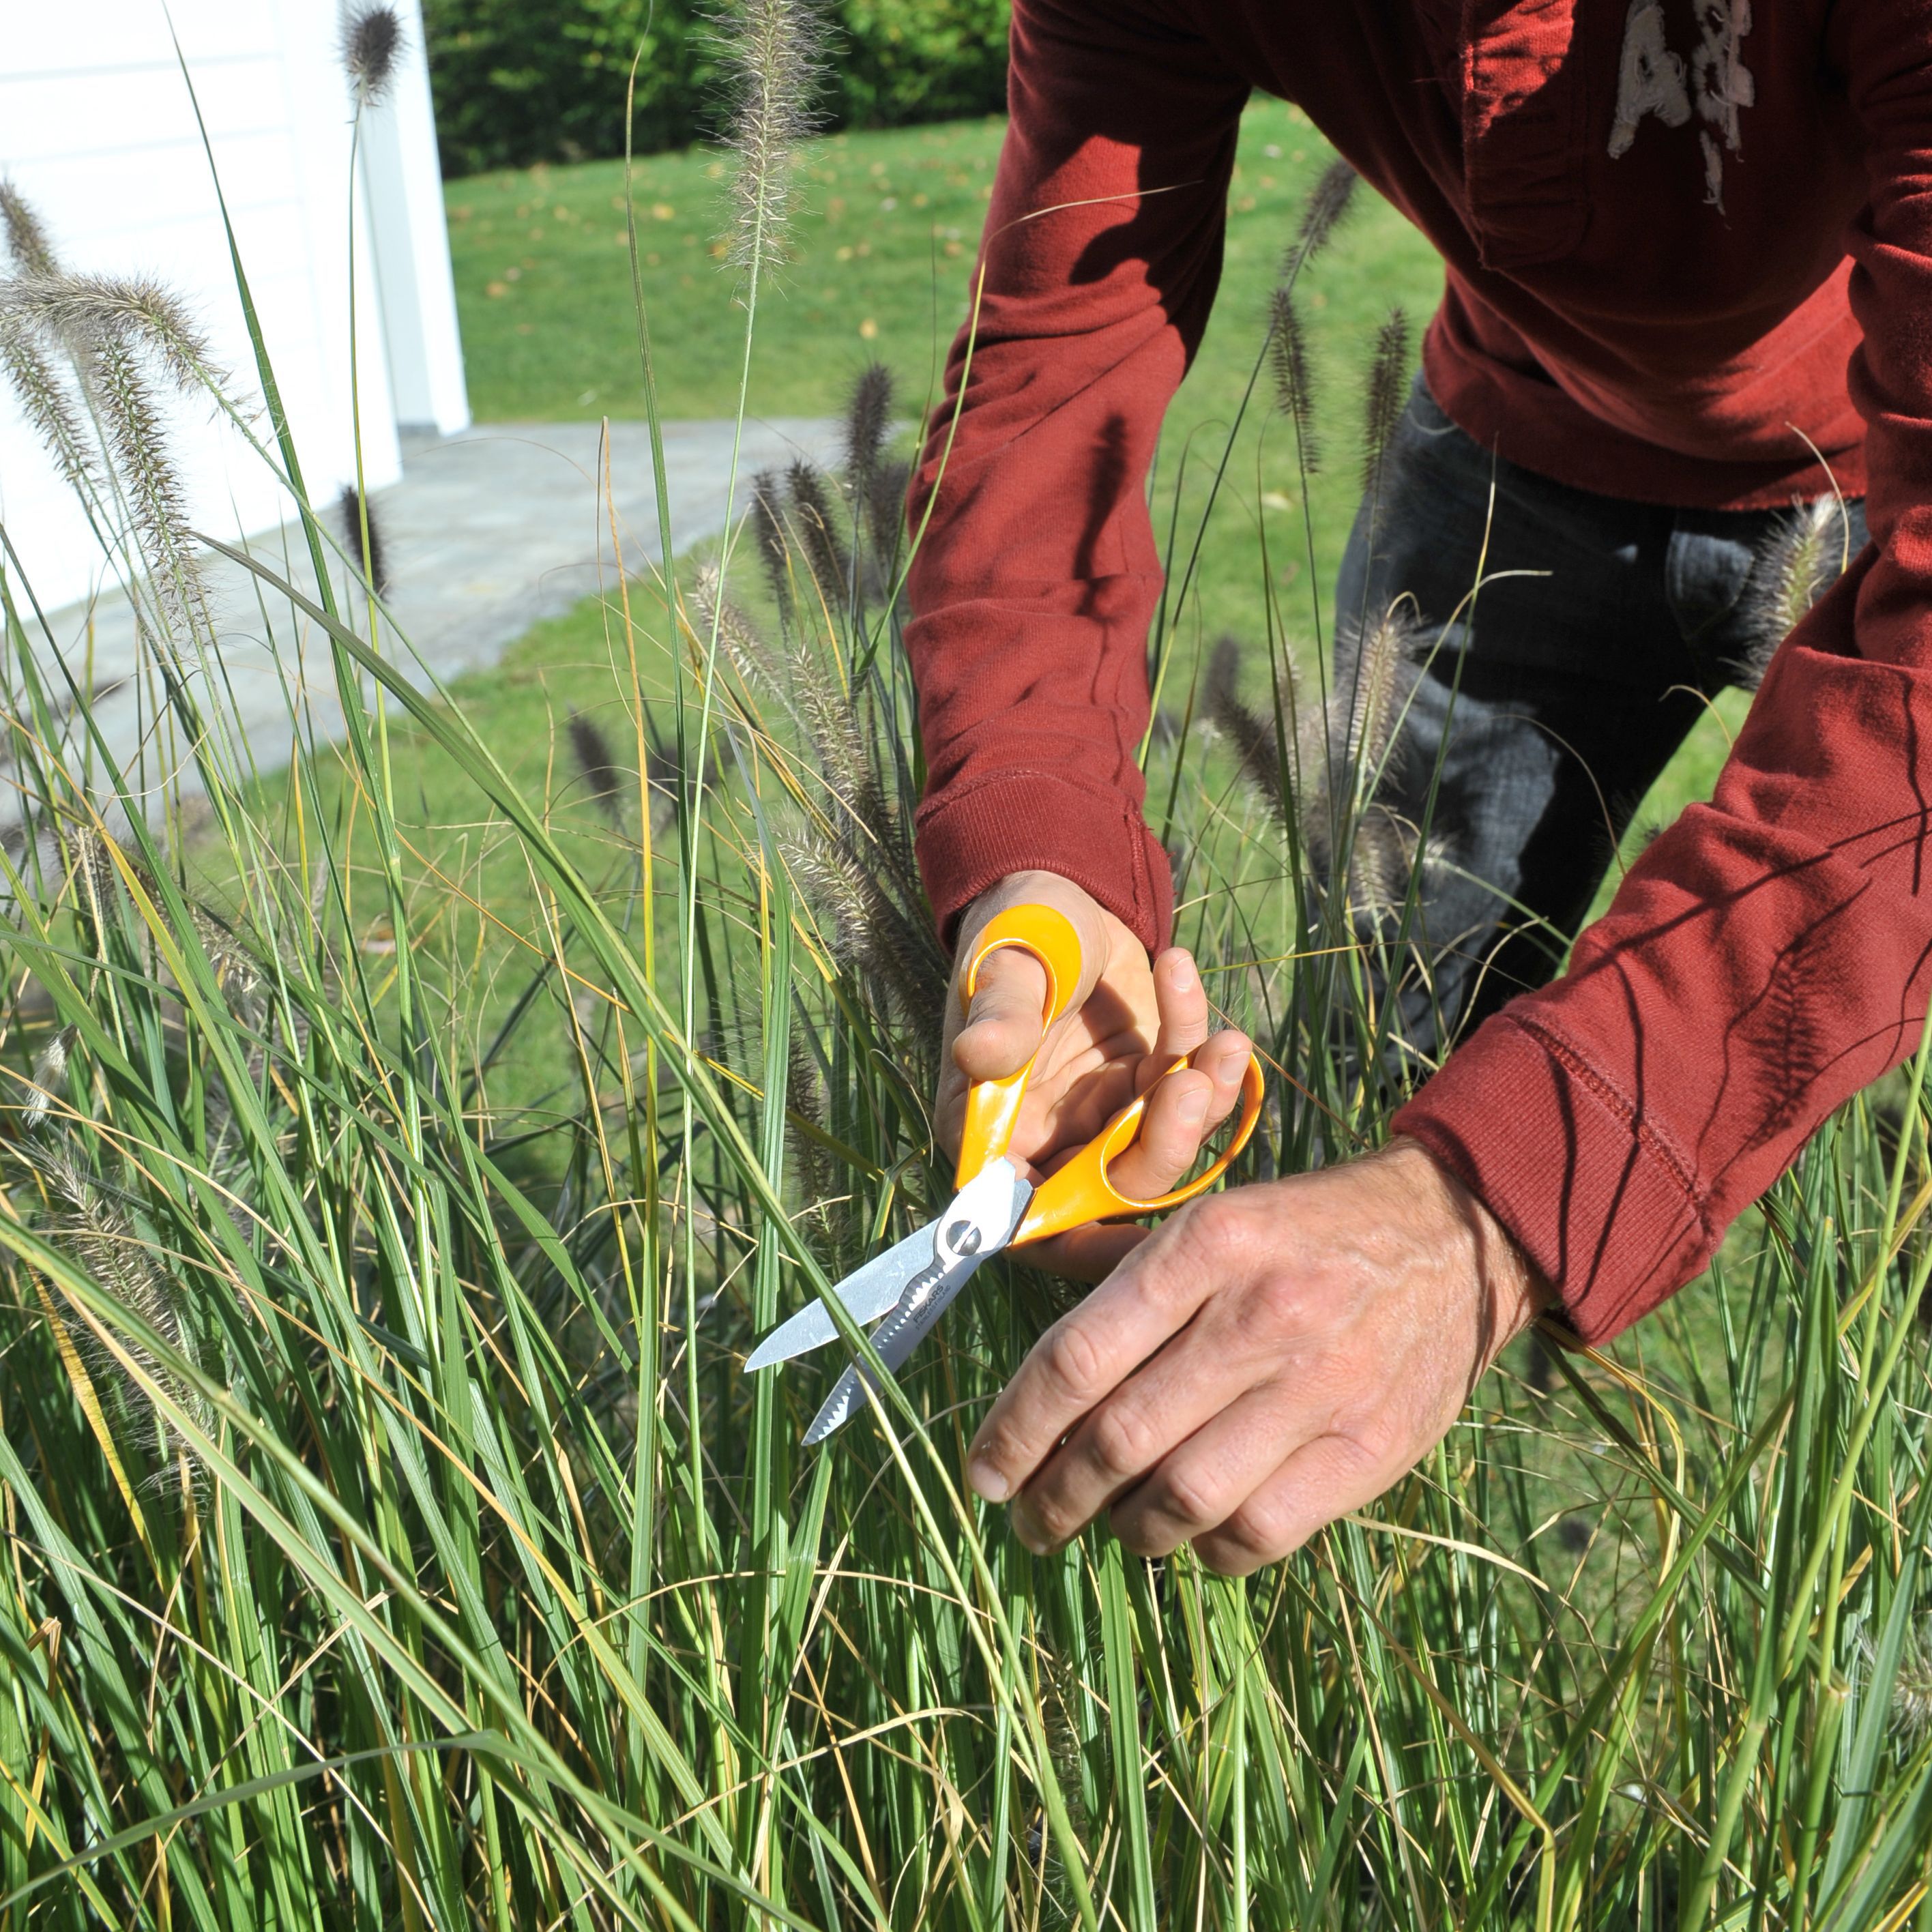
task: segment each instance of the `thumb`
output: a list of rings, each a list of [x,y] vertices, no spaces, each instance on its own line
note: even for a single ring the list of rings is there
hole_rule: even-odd
[[[1006,945],[988,955],[981,964],[966,1022],[953,1042],[955,1064],[970,1082],[1004,1079],[1018,1072],[1040,1048],[1044,1036],[1044,1014],[1048,990],[1046,972],[1037,958],[1021,948]]]

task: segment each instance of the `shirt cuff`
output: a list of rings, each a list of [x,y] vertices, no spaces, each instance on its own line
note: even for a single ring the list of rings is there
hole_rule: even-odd
[[[1172,886],[1167,857],[1134,807],[1112,790],[1095,790],[1048,772],[1011,769],[967,782],[922,803],[916,820],[916,852],[944,944],[952,945],[960,914],[981,893],[1010,873],[1038,868],[1065,877],[1126,923],[1152,953],[1166,944],[1172,924]]]
[[[1566,1318],[1585,1342],[1604,1343],[1666,1298],[1706,1264],[1718,1243],[1702,1213],[1691,1168],[1630,1100],[1554,1032],[1505,1012],[1490,1019],[1392,1120],[1391,1131],[1416,1139],[1475,1193],[1560,1294]]]

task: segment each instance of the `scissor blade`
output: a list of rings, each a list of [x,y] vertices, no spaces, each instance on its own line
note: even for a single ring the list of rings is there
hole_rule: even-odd
[[[866,1324],[890,1311],[902,1298],[908,1284],[934,1262],[938,1222],[927,1224],[842,1280],[833,1290],[856,1324]],[[746,1361],[747,1372],[770,1366],[820,1347],[838,1337],[837,1327],[822,1301],[815,1300],[764,1336]]]
[[[916,1306],[902,1306],[875,1334],[873,1342],[886,1369],[896,1372],[976,1271],[982,1258],[976,1256],[958,1262],[937,1280],[932,1288],[917,1299]],[[856,1363],[848,1366],[803,1437],[806,1446],[814,1445],[842,1427],[859,1403],[865,1372]]]
[[[938,1264],[909,1284],[902,1301],[871,1338],[884,1366],[896,1374],[982,1264],[1008,1245],[1031,1198],[1033,1186],[1013,1175],[1010,1197],[998,1210],[984,1212],[977,1224],[981,1238],[972,1252],[959,1255],[948,1264]],[[842,1426],[857,1408],[867,1372],[856,1363],[848,1366],[805,1435],[805,1444],[814,1445]]]

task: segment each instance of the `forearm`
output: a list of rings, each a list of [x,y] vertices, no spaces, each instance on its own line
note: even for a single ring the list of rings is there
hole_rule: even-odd
[[[1138,748],[1148,724],[1144,643],[1162,579],[1143,489],[1163,413],[1204,327],[1218,274],[1226,186],[1244,88],[1195,40],[1166,27],[1159,8],[1024,0],[1015,11],[1010,124],[989,215],[974,312],[956,344],[913,493],[909,651],[918,688],[928,780],[918,824],[920,860],[944,932],[976,896],[1006,873],[1036,866],[1074,880],[1155,948],[1166,938],[1169,891],[1164,856],[1142,822]]]

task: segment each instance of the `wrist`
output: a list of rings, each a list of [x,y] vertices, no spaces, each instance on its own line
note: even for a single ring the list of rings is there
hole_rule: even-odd
[[[1406,1168],[1406,1184],[1418,1189],[1449,1239],[1463,1250],[1470,1280],[1478,1292],[1485,1337],[1484,1360],[1491,1361],[1505,1345],[1544,1312],[1560,1305],[1560,1297],[1508,1230],[1466,1184],[1418,1142],[1398,1136],[1376,1157]]]

